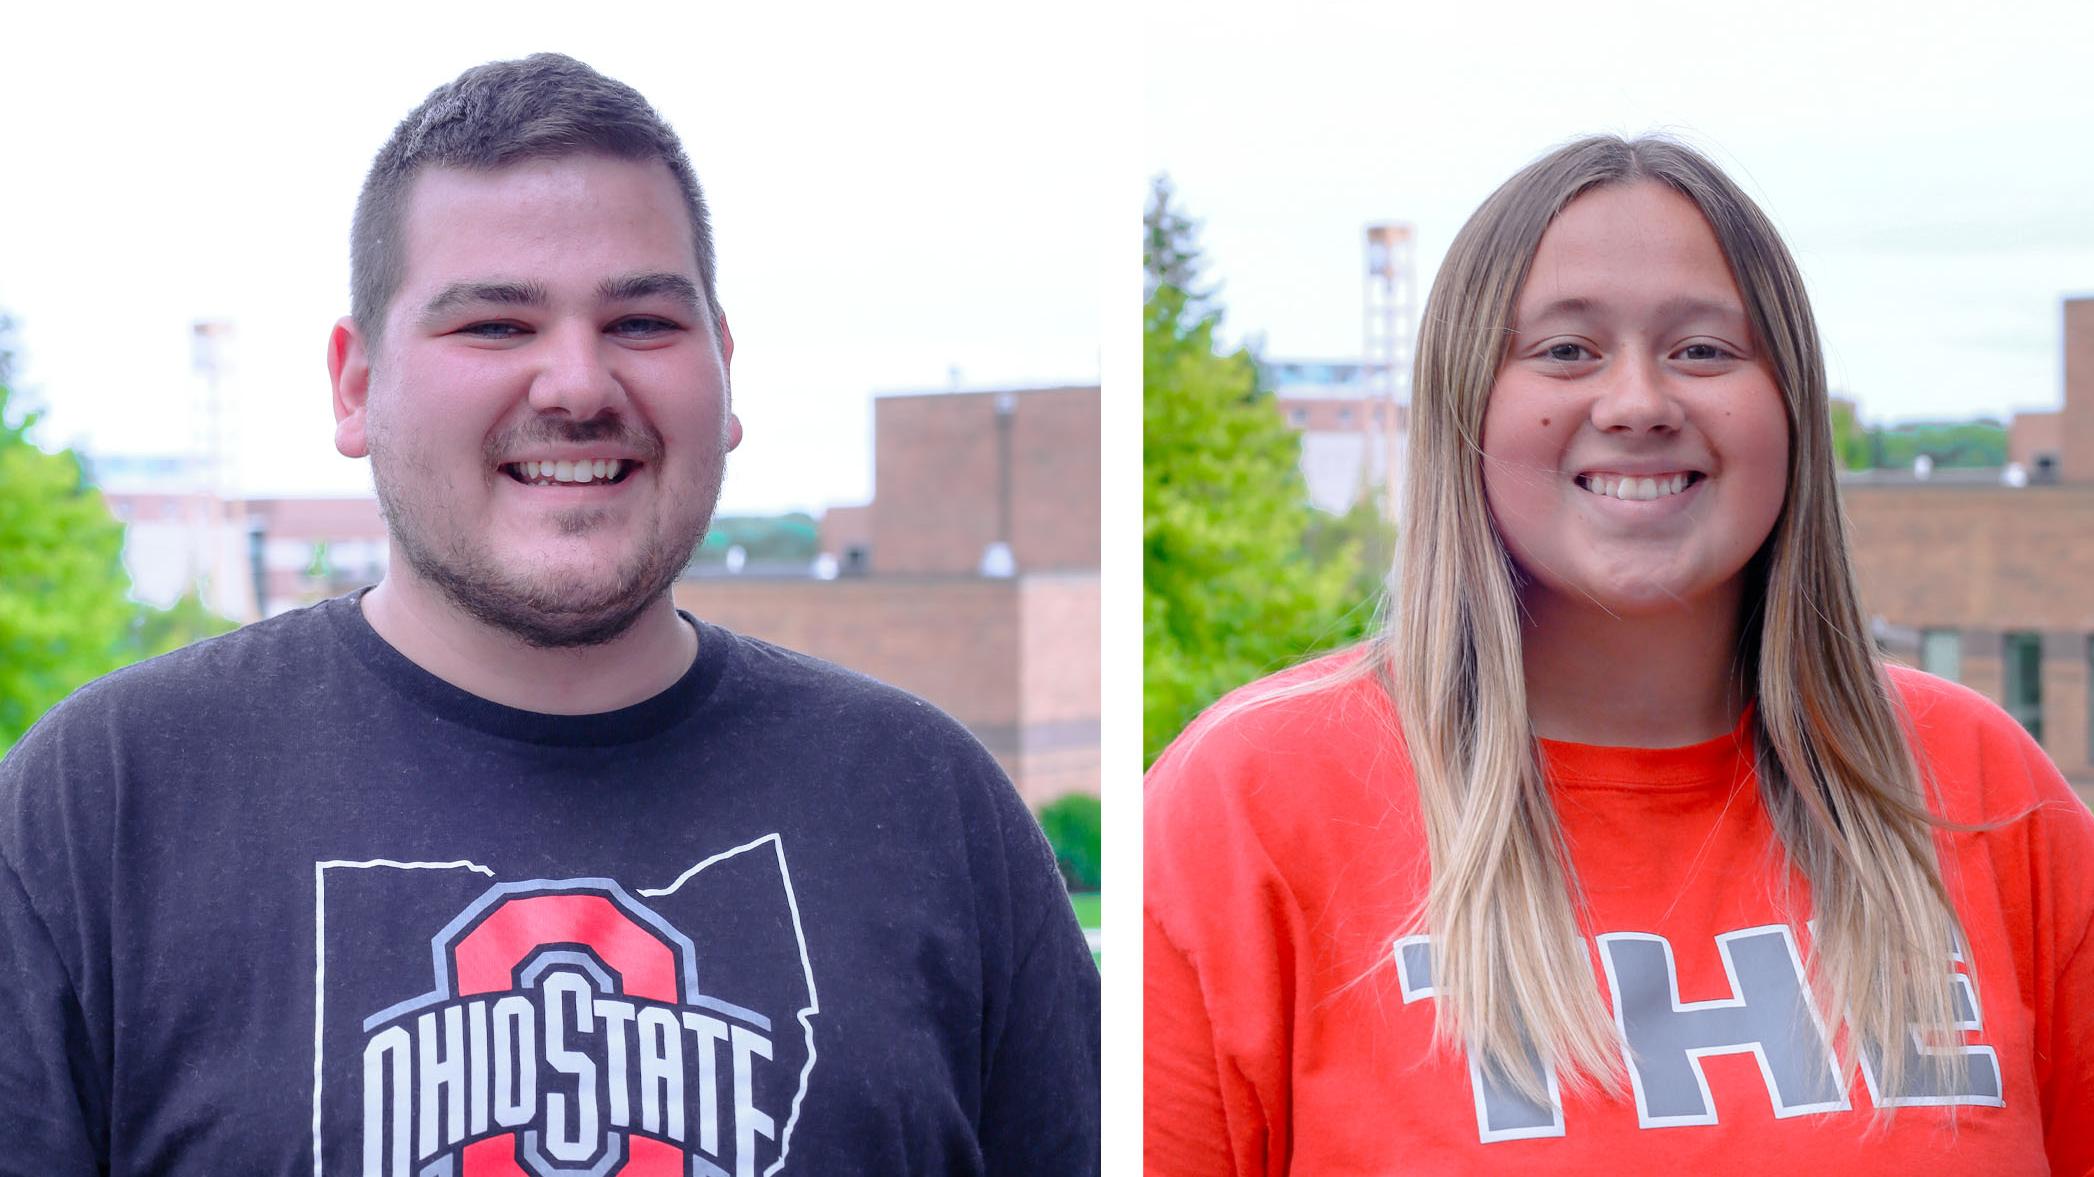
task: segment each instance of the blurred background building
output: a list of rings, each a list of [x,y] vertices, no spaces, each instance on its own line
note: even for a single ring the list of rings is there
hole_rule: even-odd
[[[1100,390],[1092,387],[884,396],[874,402],[875,494],[870,504],[829,509],[822,520],[819,555],[810,569],[739,567],[700,561],[674,591],[681,607],[728,628],[839,663],[920,695],[966,724],[1000,762],[1033,806],[1070,792],[1098,793],[1100,774]]]
[[[1841,481],[1865,603],[1876,619],[1876,641],[1891,657],[1967,685],[1996,700],[2029,730],[2083,796],[2094,802],[2094,297],[2064,301],[2064,402],[2058,411],[2017,414],[2007,425],[2007,463],[1994,467],[1947,467],[1923,453],[1907,469],[1848,472]]]

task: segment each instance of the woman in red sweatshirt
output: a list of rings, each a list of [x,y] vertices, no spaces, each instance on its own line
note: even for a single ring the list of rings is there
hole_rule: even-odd
[[[1836,490],[1823,357],[1797,267],[1764,214],[1710,162],[1674,141],[1598,138],[1575,142],[1536,161],[1491,195],[1456,238],[1435,280],[1418,341],[1401,547],[1386,631],[1360,647],[1244,688],[1198,719],[1152,767],[1145,799],[1145,1157],[1155,1174],[1760,1173],[2094,1174],[2094,819],[2018,725],[1972,691],[1877,661],[1850,568]]]

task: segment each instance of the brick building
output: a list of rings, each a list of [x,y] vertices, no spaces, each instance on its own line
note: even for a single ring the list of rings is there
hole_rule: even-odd
[[[1876,619],[1877,639],[1891,656],[1961,682],[1993,698],[2027,727],[2082,794],[2094,802],[2094,297],[2065,301],[2065,397],[2060,411],[2016,416],[2009,429],[2010,466],[2004,470],[1869,471],[1843,477],[1842,496],[1853,529],[1855,556],[1866,605]]]
[[[1301,434],[1300,467],[1312,505],[1332,514],[1344,514],[1367,490],[1401,482],[1407,437],[1407,408],[1372,394],[1373,366],[1360,361],[1281,360],[1266,363],[1261,372],[1265,384],[1273,390],[1275,404],[1290,426]]]
[[[245,623],[278,614],[376,581],[384,572],[388,551],[382,518],[373,497],[220,498],[209,493],[150,488],[115,479],[104,485],[103,495],[113,514],[126,525],[124,559],[136,597],[163,607],[196,587],[202,592],[206,605],[222,616]]]
[[[1098,387],[881,397],[875,403],[875,497],[868,505],[832,508],[822,520],[821,550],[835,577],[695,575],[676,584],[679,605],[717,624],[850,667],[924,697],[966,725],[997,758],[1033,805],[1071,791],[1098,793],[1100,776],[1099,393]]]

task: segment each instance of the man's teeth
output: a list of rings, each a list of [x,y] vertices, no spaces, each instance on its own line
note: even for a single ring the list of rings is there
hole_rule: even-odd
[[[623,476],[629,464],[624,460],[595,460],[591,461],[529,461],[510,464],[520,480],[533,485],[552,485],[560,483],[583,484],[602,481],[614,481]]]
[[[1581,475],[1575,480],[1582,488],[1598,495],[1631,501],[1648,501],[1679,493],[1695,481],[1695,474],[1681,473],[1657,478],[1642,478],[1613,475]]]

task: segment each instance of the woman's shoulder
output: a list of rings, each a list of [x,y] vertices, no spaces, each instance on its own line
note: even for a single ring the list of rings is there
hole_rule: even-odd
[[[1276,771],[1295,778],[1362,755],[1378,757],[1401,744],[1394,708],[1375,667],[1369,646],[1355,646],[1310,660],[1235,689],[1203,711],[1160,755],[1148,773],[1145,789],[1150,797],[1198,785],[1193,782],[1254,779]]]
[[[1192,846],[1251,838],[1282,858],[1327,837],[1334,823],[1381,822],[1392,807],[1403,808],[1411,772],[1392,704],[1365,646],[1318,658],[1239,688],[1204,711],[1158,758],[1144,779],[1145,838],[1149,847]]]
[[[1922,775],[1937,792],[1946,816],[1958,821],[1997,822],[2060,801],[2083,809],[2058,770],[2027,730],[1995,702],[1967,686],[1906,667],[1888,664],[1885,669],[1905,718]]]

